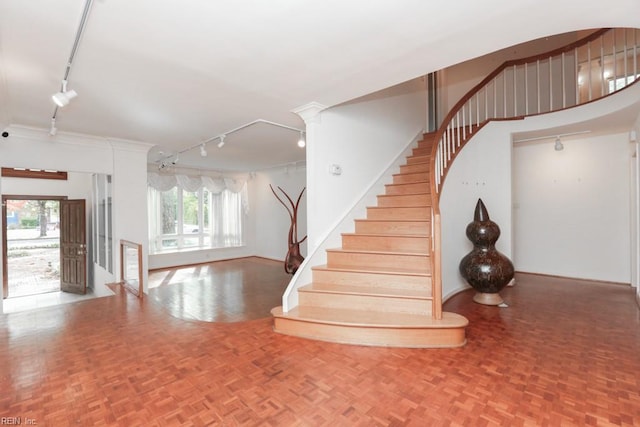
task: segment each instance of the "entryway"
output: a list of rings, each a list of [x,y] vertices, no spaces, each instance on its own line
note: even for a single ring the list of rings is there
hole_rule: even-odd
[[[7,196],[3,196],[2,214],[3,232],[3,298],[13,298],[62,291],[82,294],[86,293],[86,257],[84,200],[67,200],[63,197]]]
[[[7,248],[6,253],[7,297],[11,298],[60,291],[60,255],[59,200],[6,199],[5,230]]]

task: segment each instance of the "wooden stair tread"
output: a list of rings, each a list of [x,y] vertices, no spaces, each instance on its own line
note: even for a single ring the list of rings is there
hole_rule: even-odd
[[[468,325],[468,320],[464,317],[455,313],[443,312],[442,319],[435,319],[430,315],[351,309],[340,309],[305,306],[298,306],[286,313],[282,312],[282,306],[272,309],[271,314],[275,317],[295,319],[301,321],[339,325],[346,325],[358,327],[406,329],[424,328],[433,329],[441,329],[460,328]]]
[[[429,256],[428,250],[427,252],[413,251],[401,251],[385,250],[379,251],[374,250],[356,249],[332,248],[325,251],[330,252],[355,253],[360,254],[383,255],[389,255],[412,256]]]
[[[398,298],[432,300],[429,289],[412,289],[394,288],[379,286],[338,285],[334,284],[313,282],[298,289],[307,292],[312,292],[340,294],[363,295]]]
[[[429,223],[431,219],[424,218],[426,219],[371,219],[366,218],[362,219],[355,219],[355,222],[382,222],[403,223]],[[430,206],[420,206],[426,208],[430,208]],[[389,207],[378,207],[382,209]],[[417,205],[412,207],[418,207]]]
[[[420,276],[427,277],[431,277],[431,273],[420,269],[410,269],[394,267],[394,270],[387,267],[379,267],[368,265],[370,266],[356,268],[352,267],[329,267],[327,264],[321,265],[312,267],[312,270],[324,270],[348,272],[359,273],[384,274],[395,275]]]
[[[350,232],[348,233],[341,233],[342,236],[350,236],[373,237],[379,237],[390,238],[394,237],[407,238],[427,238],[430,236],[427,234],[394,234],[388,233],[390,234],[380,233],[360,233]]]

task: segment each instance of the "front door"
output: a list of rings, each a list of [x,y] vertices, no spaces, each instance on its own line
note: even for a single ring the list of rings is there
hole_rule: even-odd
[[[61,291],[79,294],[86,294],[86,289],[87,274],[86,265],[86,256],[87,252],[86,243],[86,229],[85,200],[61,200],[60,205],[60,247],[61,265],[60,269],[61,285]]]

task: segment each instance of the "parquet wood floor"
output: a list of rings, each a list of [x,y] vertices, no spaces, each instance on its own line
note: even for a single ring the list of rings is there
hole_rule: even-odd
[[[640,312],[629,287],[557,279],[518,274],[518,285],[501,292],[509,308],[484,306],[471,302],[472,291],[461,292],[445,304],[446,310],[461,313],[470,320],[465,348],[435,350],[363,347],[312,341],[271,332],[272,318],[232,323],[212,323],[174,318],[165,307],[149,298],[140,301],[127,293],[68,305],[0,316],[0,417],[20,417],[23,425],[32,420],[40,426],[324,426],[572,426],[640,425]]]
[[[149,273],[149,290],[148,297],[165,307],[171,315],[179,318],[212,322],[235,322],[268,317],[272,308],[282,304],[282,296],[291,278],[285,271],[282,262],[256,257],[236,259],[170,269],[155,270]]]

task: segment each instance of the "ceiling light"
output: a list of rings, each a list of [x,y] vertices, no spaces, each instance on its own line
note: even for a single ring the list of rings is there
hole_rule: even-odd
[[[304,133],[303,131],[300,131],[300,137],[297,144],[300,148],[304,148],[306,146],[306,142],[305,138]]]
[[[221,135],[220,137],[220,141],[217,145],[218,148],[222,148],[225,144],[224,139],[225,139],[225,135]]]
[[[63,79],[62,84],[62,90],[55,94],[51,96],[55,104],[60,107],[63,107],[69,104],[70,100],[76,97],[77,93],[73,90],[67,90],[67,81]]]
[[[561,141],[559,136],[557,137],[556,138],[554,147],[555,151],[561,151],[565,148],[564,147]]]
[[[205,148],[205,143],[201,143],[203,144],[200,147],[200,154],[202,157],[206,157],[207,155],[206,146]]]

